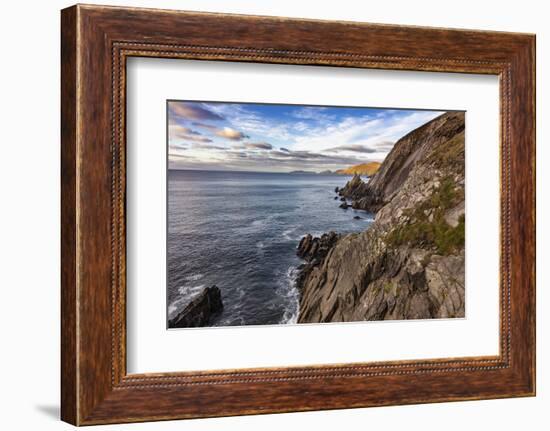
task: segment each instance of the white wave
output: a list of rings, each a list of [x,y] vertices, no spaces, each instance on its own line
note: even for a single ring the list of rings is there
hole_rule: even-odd
[[[313,231],[315,232],[310,232],[312,236],[312,237],[316,238],[314,237],[319,237],[319,238],[324,234],[329,232],[327,231]]]
[[[180,286],[178,289],[179,294],[182,295],[193,295],[198,293],[204,289],[205,285],[206,284],[202,284],[193,286],[186,285]]]
[[[314,237],[320,237],[324,234],[328,232],[324,231],[318,231],[297,233],[296,230],[298,228],[292,228],[284,231],[283,231],[282,235],[284,239],[288,241],[292,241],[296,242],[299,241],[305,236],[309,233]]]
[[[194,286],[185,285],[178,287],[178,291],[179,295],[178,298],[171,302],[168,306],[167,310],[169,319],[173,317],[178,312],[186,305],[197,295],[205,288],[205,284],[202,284]]]
[[[179,309],[180,304],[186,299],[184,298],[179,298],[168,305],[168,317],[170,318],[174,317],[173,316]]]
[[[284,299],[285,305],[285,309],[282,317],[279,323],[282,324],[293,324],[297,323],[299,308],[299,292],[295,284],[295,280],[297,273],[297,268],[293,267],[289,267],[279,286],[278,291],[280,297]]]
[[[283,231],[282,235],[286,240],[291,241],[295,241],[301,238],[297,237],[295,236],[297,235],[291,235],[294,231],[295,233],[296,228],[292,228],[284,231]]]
[[[204,274],[198,273],[197,274],[193,274],[185,277],[185,281],[197,281],[203,278],[204,276]]]

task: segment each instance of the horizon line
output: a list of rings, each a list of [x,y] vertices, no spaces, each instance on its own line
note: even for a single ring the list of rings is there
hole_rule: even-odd
[[[258,171],[236,170],[227,170],[205,169],[173,168],[167,168],[167,171],[184,171],[207,172],[217,172],[238,173],[273,174],[299,174],[301,173],[306,174],[310,174],[319,175],[324,173],[330,170],[318,171],[313,171],[299,170],[301,169],[285,172],[277,171]],[[330,171],[332,175],[347,176],[352,176],[352,174],[339,174],[335,171]]]

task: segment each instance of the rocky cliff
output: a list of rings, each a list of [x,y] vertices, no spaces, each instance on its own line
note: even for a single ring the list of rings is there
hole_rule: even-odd
[[[301,295],[298,321],[303,323],[395,319],[410,319],[464,317],[464,229],[465,225],[464,184],[464,113],[446,113],[410,133],[399,140],[371,180],[367,184],[357,175],[338,192],[341,196],[352,200],[352,207],[376,213],[375,220],[365,232],[340,236],[334,233],[326,234],[319,238],[305,237],[301,242],[297,253],[306,260],[299,273],[297,283]]]
[[[214,317],[220,314],[223,309],[223,304],[220,290],[216,285],[204,288],[186,307],[175,316],[175,318],[169,321],[169,328],[179,328],[202,327],[210,325]]]
[[[362,182],[358,174],[340,190],[340,195],[352,200],[354,208],[375,212],[392,200],[401,189],[402,185],[409,179],[412,170],[429,161],[447,164],[453,163],[457,164],[456,168],[464,170],[464,113],[449,113],[439,117],[414,130],[400,139],[394,146],[376,173],[368,183]],[[439,153],[433,153],[440,147]],[[434,169],[438,168],[434,162]]]

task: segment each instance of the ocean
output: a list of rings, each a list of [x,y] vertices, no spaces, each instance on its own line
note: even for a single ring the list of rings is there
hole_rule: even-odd
[[[299,295],[294,283],[295,270],[303,261],[296,256],[296,248],[301,238],[308,233],[318,236],[326,232],[349,233],[365,230],[373,220],[373,215],[364,211],[339,209],[340,201],[335,199],[335,187],[343,187],[351,177],[336,175],[168,170],[168,235],[167,239],[168,273],[168,319],[172,318],[197,294],[205,287],[216,284],[221,290],[224,309],[211,326],[259,325],[296,323]]]

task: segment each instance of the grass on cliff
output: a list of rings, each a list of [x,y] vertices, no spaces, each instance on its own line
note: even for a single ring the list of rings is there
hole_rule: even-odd
[[[386,237],[386,241],[389,245],[397,247],[405,244],[418,247],[433,249],[437,254],[448,255],[464,246],[465,236],[465,216],[461,216],[456,227],[450,226],[445,220],[444,215],[446,211],[459,203],[464,197],[463,190],[455,188],[452,178],[445,178],[441,183],[439,188],[435,190],[431,197],[415,208],[405,213],[410,221],[393,229]]]

